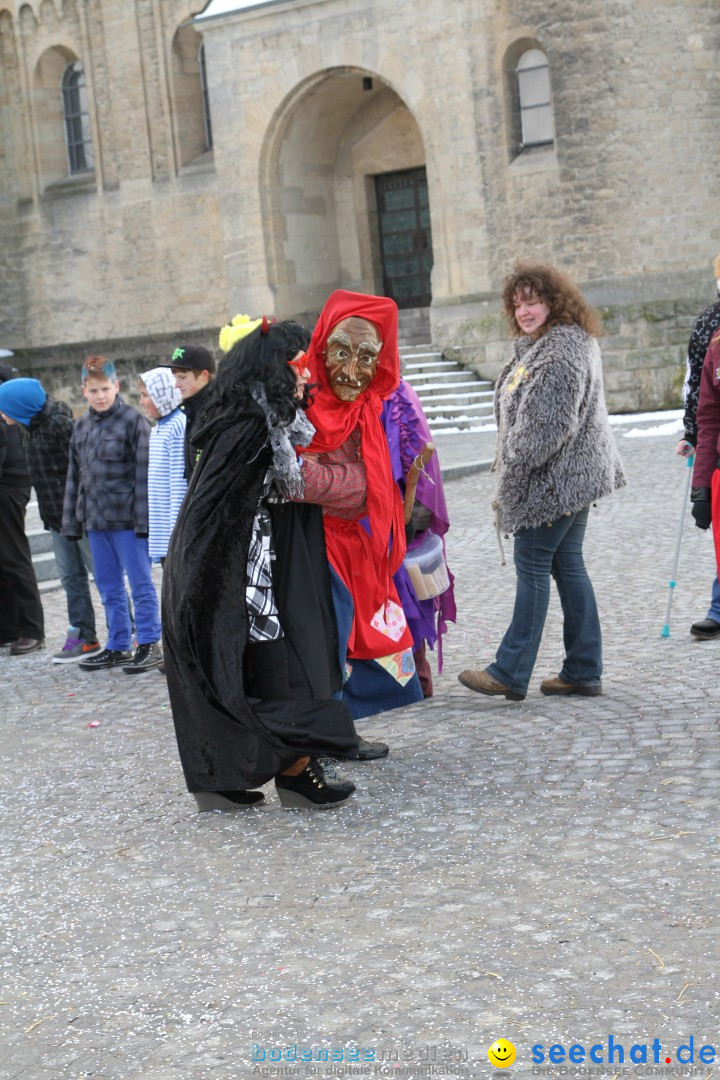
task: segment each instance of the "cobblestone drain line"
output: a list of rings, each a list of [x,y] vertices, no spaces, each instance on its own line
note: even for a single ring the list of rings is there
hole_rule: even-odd
[[[713,569],[711,542],[687,520],[669,640],[660,639],[684,478],[670,439],[619,440],[631,485],[593,510],[586,547],[605,635],[605,696],[583,700],[542,698],[538,681],[562,662],[559,605],[554,598],[530,694],[518,705],[469,693],[456,682],[457,670],[488,663],[510,616],[514,585],[512,566],[501,569],[489,509],[493,478],[483,472],[447,486],[454,521],[448,550],[457,580],[460,621],[447,637],[445,667],[432,701],[361,725],[365,733],[389,738],[393,752],[385,762],[345,767],[359,787],[353,806],[322,815],[282,812],[270,785],[265,808],[232,815],[197,815],[182,780],[162,676],[89,673],[48,662],[65,635],[63,593],[47,594],[48,649],[22,659],[0,654],[3,739],[0,1046],[0,1080],[93,1077],[108,1080],[241,1080],[253,1076],[252,1045],[362,1047],[417,1054],[415,1047],[465,1048],[464,1076],[488,1077],[487,1046],[500,1036],[515,1043],[518,1059],[507,1075],[531,1072],[530,1046],[537,1043],[645,1042],[719,1044],[717,810],[720,785],[718,642],[693,643],[688,624],[706,614]],[[391,1075],[424,1077],[416,1060]],[[340,1075],[329,1063],[314,1075]]]

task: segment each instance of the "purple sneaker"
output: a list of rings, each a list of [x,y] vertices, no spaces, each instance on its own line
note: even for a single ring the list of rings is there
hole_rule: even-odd
[[[60,664],[76,662],[98,654],[101,650],[101,645],[97,642],[90,644],[75,636],[78,632],[77,628],[71,627],[68,631],[68,635],[62,649],[52,657],[52,662]]]

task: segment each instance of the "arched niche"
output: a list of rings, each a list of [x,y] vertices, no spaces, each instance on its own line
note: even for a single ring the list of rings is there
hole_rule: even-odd
[[[377,178],[412,170],[424,172],[425,156],[421,134],[413,115],[394,89],[375,74],[355,67],[322,71],[296,88],[277,111],[267,132],[261,157],[260,180],[269,282],[276,294],[276,310],[284,315],[314,317],[331,291],[339,287],[368,292],[383,292],[383,270],[376,199]]]
[[[209,114],[203,94],[201,59],[202,36],[190,25],[184,25],[177,30],[173,38],[171,52],[171,75],[174,127],[177,163],[181,167],[196,159],[210,148],[209,129]]]
[[[64,125],[62,94],[63,74],[68,66],[79,59],[67,46],[56,45],[44,51],[40,57],[35,68],[33,86],[33,108],[41,186],[45,187],[67,177],[69,170]]]

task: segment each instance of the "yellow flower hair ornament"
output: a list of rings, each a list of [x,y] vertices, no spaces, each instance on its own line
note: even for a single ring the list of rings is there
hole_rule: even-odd
[[[232,320],[230,324],[225,326],[220,330],[219,337],[219,346],[222,351],[226,353],[239,341],[261,325],[262,319],[251,319],[247,314],[238,314]]]

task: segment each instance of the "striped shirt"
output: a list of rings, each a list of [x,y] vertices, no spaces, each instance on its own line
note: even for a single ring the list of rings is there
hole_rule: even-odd
[[[184,476],[185,466],[185,436],[186,418],[184,413],[178,408],[164,417],[160,418],[152,430],[149,442],[148,490],[149,520],[149,553],[152,558],[164,558],[167,554],[170,537],[187,488],[187,482]]]

